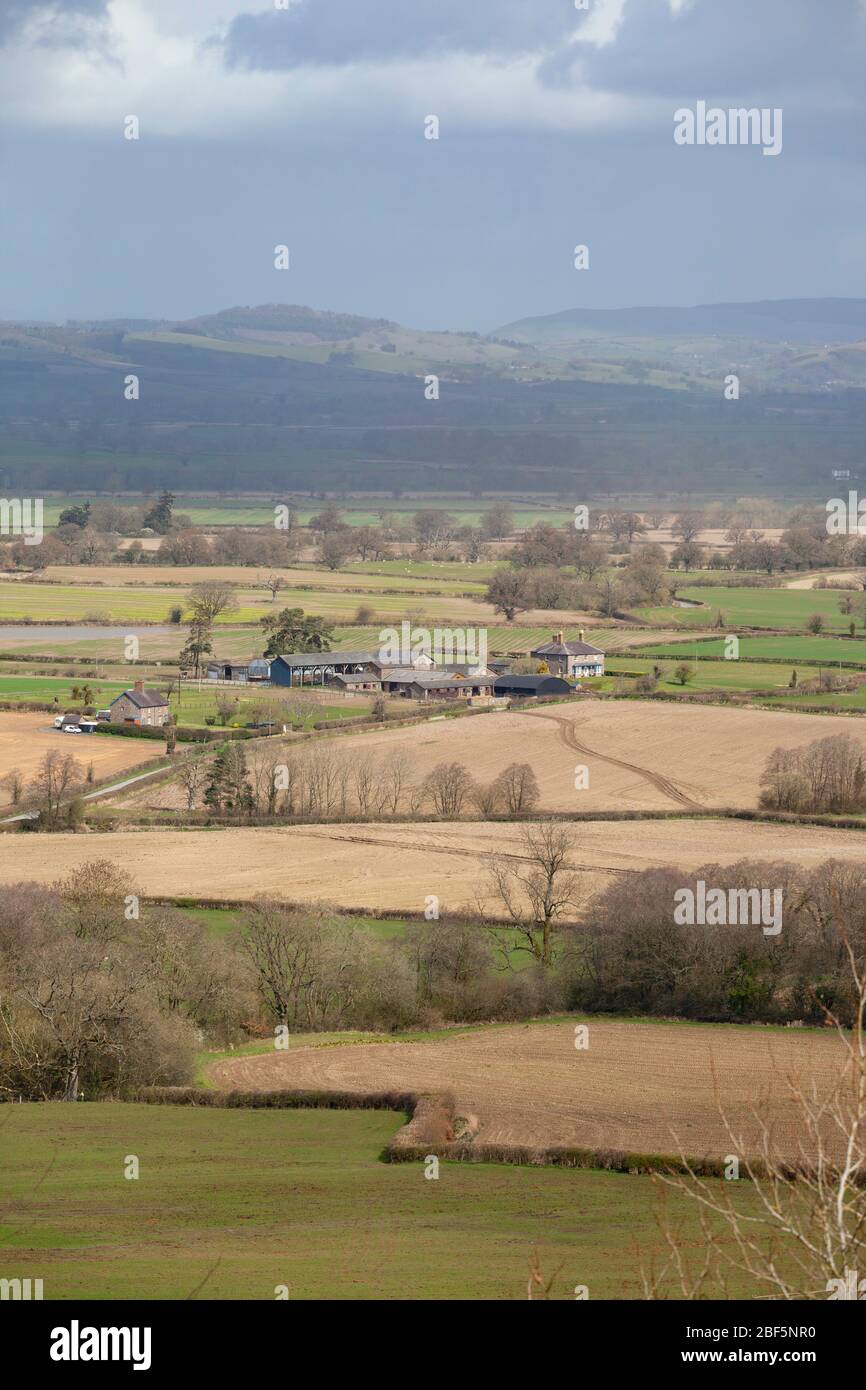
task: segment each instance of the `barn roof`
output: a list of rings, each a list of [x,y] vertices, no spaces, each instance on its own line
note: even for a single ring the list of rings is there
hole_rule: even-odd
[[[287,665],[298,668],[343,665],[369,665],[378,662],[378,653],[369,651],[329,651],[314,653],[287,653],[271,659],[283,661]]]
[[[495,688],[499,690],[525,690],[529,692],[538,691],[541,687],[553,691],[569,691],[573,688],[560,677],[553,675],[542,675],[504,675],[497,678]]]

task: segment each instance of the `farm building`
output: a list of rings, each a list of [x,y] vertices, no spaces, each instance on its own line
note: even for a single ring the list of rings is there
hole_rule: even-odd
[[[531,650],[531,656],[545,663],[551,673],[561,676],[600,676],[604,674],[604,653],[599,649],[585,642],[582,630],[579,635],[580,640],[564,642],[562,632],[555,633],[551,641]]]
[[[117,696],[110,704],[110,722],[156,727],[162,726],[168,722],[170,715],[167,697],[153,689],[145,689],[143,681],[137,680],[132,688]]]
[[[337,675],[355,675],[366,672],[373,672],[376,678],[375,664],[378,660],[378,654],[370,651],[358,652],[339,652],[282,654],[271,660],[270,668],[271,684],[279,686],[296,686],[304,684],[324,685],[329,677]]]
[[[383,673],[397,668],[395,663],[384,659],[378,650],[362,651],[340,651],[310,654],[301,653],[280,655],[272,660],[270,674],[272,684],[284,686],[307,684],[323,685],[337,676],[356,677],[367,684],[355,682],[354,688],[375,690],[379,688]],[[434,661],[425,653],[420,653],[410,666],[400,669],[425,672],[436,667]]]
[[[326,682],[328,686],[343,692],[372,692],[377,693],[382,690],[382,681],[372,670],[346,674],[339,673],[329,676]]]
[[[208,663],[206,671],[207,679],[213,681],[228,681],[248,683],[268,682],[270,678],[270,662],[264,658],[256,658],[247,663],[212,661]]]
[[[490,674],[479,674],[468,677],[432,672],[421,673],[417,672],[390,683],[391,693],[398,694],[417,700],[440,699],[468,699],[481,696],[493,696],[496,677]],[[382,683],[391,682],[389,672]]]
[[[568,695],[573,689],[563,677],[548,675],[506,675],[497,677],[495,684],[495,692],[497,696],[508,695],[525,698],[545,696]]]

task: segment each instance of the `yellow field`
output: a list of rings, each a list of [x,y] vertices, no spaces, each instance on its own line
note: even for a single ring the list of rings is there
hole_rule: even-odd
[[[51,715],[46,712],[26,712],[0,711],[0,779],[16,767],[28,781],[46,752],[53,749],[65,754],[71,753],[85,770],[92,761],[96,781],[136,767],[162,755],[165,747],[159,742],[94,734],[78,736],[63,734],[53,728]],[[9,789],[0,785],[0,806],[8,805],[10,797]],[[0,849],[0,858],[6,859],[13,842],[6,837]],[[43,849],[46,858],[52,857]]]
[[[490,783],[511,761],[531,764],[541,791],[540,809],[551,811],[643,810],[755,808],[758,801],[760,778],[768,756],[776,746],[792,748],[832,734],[846,733],[866,744],[866,724],[841,716],[816,717],[807,714],[744,708],[579,699],[532,713],[498,712],[475,717],[342,736],[330,745],[337,760],[365,755],[383,759],[397,748],[404,751],[413,768],[414,781],[421,781],[439,762],[461,761],[478,783]],[[589,787],[575,789],[575,769],[582,765],[589,769]],[[172,799],[156,802],[153,797],[171,794],[156,788],[147,794],[149,804],[174,805]]]
[[[0,836],[0,883],[28,880],[47,882],[85,862],[106,858],[132,873],[142,894],[199,897],[221,900],[250,899],[260,894],[281,895],[290,901],[395,912],[423,912],[427,895],[438,895],[441,911],[474,911],[479,900],[491,910],[497,908],[486,881],[493,855],[522,856],[521,829],[513,824],[459,823],[324,826],[186,831],[152,830],[51,835],[50,845],[40,835]],[[573,860],[581,870],[581,889],[587,898],[621,872],[668,864],[690,871],[710,861],[724,865],[743,859],[786,861],[810,868],[830,858],[862,863],[866,842],[859,832],[727,821],[674,819],[669,821],[593,822],[572,825]]]
[[[391,1091],[454,1093],[458,1114],[478,1124],[473,1142],[545,1148],[560,1145],[678,1155],[682,1151],[691,1159],[722,1158],[732,1150],[718,1107],[719,1102],[748,1150],[757,1148],[754,1106],[773,1127],[778,1154],[797,1158],[798,1114],[786,1091],[786,1080],[800,1075],[819,1089],[831,1083],[842,1050],[835,1033],[719,1026],[681,1025],[589,1019],[587,1048],[575,1049],[574,1022],[560,1021],[489,1028],[428,1042],[293,1049],[285,1052],[221,1061],[210,1066],[210,1077],[222,1090],[304,1089],[364,1093]]]

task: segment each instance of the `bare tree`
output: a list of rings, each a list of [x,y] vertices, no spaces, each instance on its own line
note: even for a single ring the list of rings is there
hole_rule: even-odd
[[[118,940],[124,931],[127,900],[134,891],[133,879],[109,860],[103,859],[84,864],[53,885],[64,901],[71,925],[79,938],[103,943]]]
[[[281,576],[272,573],[265,582],[265,587],[271,592],[272,602],[276,599],[277,594],[286,586],[286,580]]]
[[[567,910],[576,908],[579,902],[578,877],[571,859],[572,840],[568,830],[561,823],[547,821],[525,827],[522,833],[522,859],[528,868],[516,867],[514,858],[494,857],[490,878],[490,887],[497,901],[522,937],[522,943],[512,949],[528,952],[542,965],[551,966],[554,954],[554,935],[557,922]]]
[[[463,764],[455,761],[450,763],[441,763],[432,769],[424,781],[425,793],[432,803],[437,814],[446,817],[458,817],[473,787],[473,779]]]
[[[685,543],[693,542],[704,528],[705,520],[702,514],[697,511],[686,511],[677,515],[672,526],[672,534]]]
[[[471,793],[472,802],[482,816],[486,817],[494,815],[498,812],[502,804],[502,788],[498,779],[488,783],[476,783],[473,787]]]
[[[749,1277],[761,1296],[779,1299],[862,1299],[866,1290],[866,1048],[866,970],[863,953],[845,936],[844,943],[854,1015],[851,1026],[837,1011],[823,1006],[826,1024],[834,1028],[839,1042],[839,1065],[831,1084],[822,1088],[795,1075],[787,1078],[787,1089],[797,1116],[798,1153],[795,1159],[780,1154],[772,1128],[757,1106],[752,1113],[758,1141],[747,1142],[719,1106],[731,1152],[726,1161],[734,1160],[748,1184],[750,1203],[737,1199],[735,1182],[722,1183],[699,1175],[681,1151],[682,1173],[657,1174],[659,1181],[699,1208],[705,1246],[694,1263],[666,1215],[661,1222],[669,1250],[665,1266],[644,1275],[646,1297],[659,1297],[664,1281],[673,1277],[687,1298],[698,1297],[731,1269]]]
[[[64,797],[82,783],[84,774],[81,766],[71,754],[64,754],[55,748],[45,753],[30,784],[41,817],[47,824],[54,825],[59,817]]]
[[[19,768],[13,768],[0,780],[0,784],[7,788],[9,792],[12,805],[15,806],[19,804],[24,788],[24,778]]]
[[[377,770],[374,760],[368,755],[362,755],[354,765],[353,776],[354,787],[358,810],[361,816],[368,815],[373,799],[377,782]]]
[[[186,798],[187,810],[193,810],[203,789],[207,773],[206,761],[203,755],[199,754],[181,763],[178,774],[179,780],[184,790]]]
[[[209,626],[223,613],[236,611],[237,603],[233,586],[217,580],[209,580],[192,586],[186,597],[186,603],[191,611],[191,623]]]
[[[380,768],[379,789],[379,811],[386,810],[393,815],[397,813],[413,770],[413,764],[403,750],[395,749],[389,753]]]
[[[520,764],[512,763],[501,772],[496,780],[496,785],[508,811],[515,814],[530,810],[537,804],[540,798],[540,792],[535,774],[531,766],[525,763]]]

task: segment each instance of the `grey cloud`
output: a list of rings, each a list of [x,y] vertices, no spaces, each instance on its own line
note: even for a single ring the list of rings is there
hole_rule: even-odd
[[[863,88],[862,74],[866,55],[866,14],[860,0],[767,0],[724,0],[698,0],[674,18],[666,0],[631,0],[616,43],[599,50],[586,50],[585,71],[594,85],[611,87],[631,95],[695,94],[711,98],[739,92],[745,97],[765,95],[769,105],[774,91],[819,89],[824,99],[828,81],[838,83],[838,92],[860,99]]]
[[[236,18],[228,35],[226,49],[229,62],[264,69],[285,69],[307,64],[343,64],[374,59],[429,56],[460,51],[505,56],[560,45],[587,17],[564,0],[437,0],[430,5],[419,0],[302,0],[287,11]]]
[[[68,46],[75,43],[77,21],[105,15],[107,7],[107,0],[0,0],[0,44],[4,43],[18,32],[27,20],[35,16],[55,21],[57,25],[56,42]],[[42,35],[42,42],[50,44],[53,40],[51,27]],[[84,30],[78,32],[78,36],[84,42]]]

